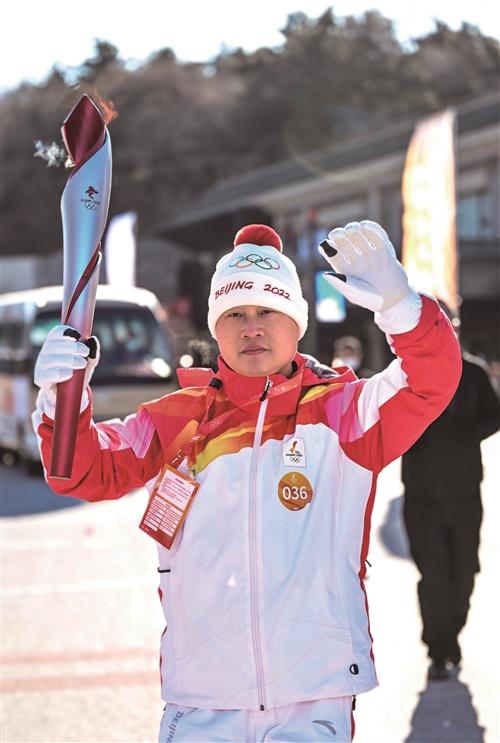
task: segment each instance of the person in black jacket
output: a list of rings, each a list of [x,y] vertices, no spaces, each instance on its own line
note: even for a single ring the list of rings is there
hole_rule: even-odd
[[[422,641],[427,645],[430,659],[429,676],[430,680],[443,680],[449,677],[450,670],[462,660],[457,636],[465,625],[476,574],[479,570],[478,550],[482,510],[480,487],[483,473],[480,442],[497,431],[500,426],[500,404],[482,361],[462,351],[463,371],[459,386],[449,406],[403,457],[402,478],[405,488],[404,517],[411,553],[421,575],[418,594],[423,625]],[[440,302],[449,315],[449,309]],[[457,328],[457,319],[451,318]]]

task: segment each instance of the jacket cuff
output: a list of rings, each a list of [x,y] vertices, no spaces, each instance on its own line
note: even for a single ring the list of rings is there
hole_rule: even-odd
[[[391,335],[408,332],[415,328],[418,324],[420,319],[422,307],[422,300],[418,293],[410,287],[409,293],[401,300],[390,308],[379,312],[375,312],[374,317],[375,322],[384,333]]]

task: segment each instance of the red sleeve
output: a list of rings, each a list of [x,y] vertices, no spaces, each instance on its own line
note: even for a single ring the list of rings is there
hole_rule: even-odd
[[[120,498],[131,490],[142,486],[159,472],[163,463],[162,449],[150,415],[144,408],[122,421],[116,420],[95,424],[91,418],[91,404],[80,415],[72,474],[70,481],[51,478],[48,474],[50,462],[54,422],[44,414],[35,413],[36,431],[40,441],[41,456],[47,482],[53,491],[59,494],[72,496],[88,501],[95,501]]]
[[[432,421],[440,415],[450,402],[459,383],[462,366],[460,347],[450,323],[435,300],[422,295],[423,306],[419,323],[412,331],[390,336],[391,347],[397,358],[382,372],[370,378],[347,385],[339,427],[340,443],[348,457],[362,466],[377,472],[406,451],[418,438]]]

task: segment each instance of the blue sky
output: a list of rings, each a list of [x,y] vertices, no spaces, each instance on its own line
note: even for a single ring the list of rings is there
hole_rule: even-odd
[[[258,47],[279,45],[283,39],[278,30],[285,24],[288,13],[300,10],[315,18],[332,3],[336,16],[357,15],[374,8],[395,21],[397,35],[403,41],[429,32],[434,26],[434,19],[444,20],[453,28],[458,28],[463,20],[478,26],[483,33],[500,38],[500,17],[497,0],[475,0],[471,3],[460,0],[421,0],[417,3],[405,3],[400,0],[379,0],[373,3],[362,0],[337,0],[333,3],[323,0],[254,0],[250,3],[236,0],[140,0],[136,5],[120,0],[104,0],[77,4],[61,0],[46,0],[33,8],[19,0],[9,0],[2,11],[2,29],[0,33],[0,56],[1,84],[3,89],[15,86],[22,80],[39,81],[45,77],[55,63],[64,66],[75,66],[92,55],[95,38],[105,39],[117,45],[122,59],[144,61],[153,51],[170,46],[181,60],[205,61],[217,54],[224,47],[232,48],[240,46],[249,51]]]

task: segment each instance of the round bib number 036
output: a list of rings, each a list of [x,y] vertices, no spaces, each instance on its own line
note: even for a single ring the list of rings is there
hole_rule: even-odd
[[[313,490],[311,485],[305,476],[298,472],[288,472],[280,480],[278,486],[278,495],[281,503],[289,510],[295,511],[303,508],[312,501]]]

